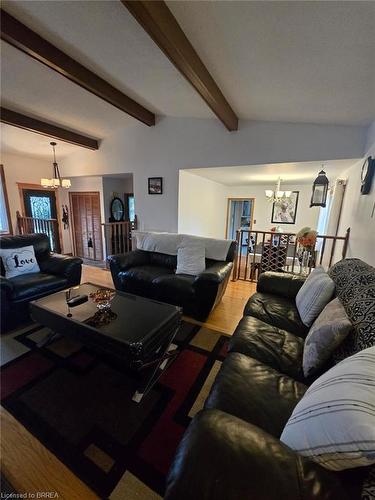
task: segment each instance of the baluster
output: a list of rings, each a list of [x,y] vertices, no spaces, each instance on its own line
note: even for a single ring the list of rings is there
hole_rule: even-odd
[[[327,238],[324,236],[322,236],[323,242],[321,250],[320,261],[320,265],[322,265],[323,259],[323,257],[325,249]]]
[[[253,246],[253,256],[252,271],[250,277],[250,279],[253,283],[255,280],[254,281],[257,266],[256,265],[256,249],[258,242],[258,231],[256,231],[255,234],[255,238]]]

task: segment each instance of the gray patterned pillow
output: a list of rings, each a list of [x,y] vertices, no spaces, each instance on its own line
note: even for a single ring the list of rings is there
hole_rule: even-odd
[[[305,377],[311,376],[319,370],[329,359],[334,351],[342,342],[352,329],[352,325],[339,299],[337,298],[327,304],[313,324],[305,340],[303,356],[303,370]]]
[[[331,268],[328,273],[335,283],[336,289],[336,294],[339,298],[354,328],[353,332],[349,335],[335,353],[334,357],[337,362],[360,351],[368,347],[375,345],[375,268],[364,262],[359,259],[351,258],[340,261]]]

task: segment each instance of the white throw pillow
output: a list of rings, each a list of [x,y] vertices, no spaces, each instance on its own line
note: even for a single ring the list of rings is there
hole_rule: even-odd
[[[5,271],[5,278],[12,278],[21,275],[40,272],[40,269],[37,260],[35,256],[34,247],[32,245],[14,249],[8,249],[0,248],[0,256],[2,260]]]
[[[186,274],[195,276],[199,274],[205,270],[205,250],[204,246],[192,245],[194,246],[188,246],[180,247],[177,252],[177,265],[176,274]]]
[[[320,377],[311,385],[295,408],[284,429],[280,440],[298,453],[315,461],[325,468],[332,470],[343,470],[363,466],[367,466],[375,463],[375,345],[345,359]]]
[[[311,326],[314,321],[331,299],[334,293],[335,285],[333,281],[322,268],[317,268],[312,271],[299,291],[296,297],[296,305],[302,321],[306,326]]]

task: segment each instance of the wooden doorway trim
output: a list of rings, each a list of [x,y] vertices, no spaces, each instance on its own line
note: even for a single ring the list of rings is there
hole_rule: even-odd
[[[2,235],[13,235],[13,229],[10,210],[9,203],[8,195],[5,176],[4,168],[3,164],[0,164],[0,173],[2,184],[3,194],[4,196],[5,206],[8,222],[8,233],[2,233]]]
[[[76,232],[75,228],[74,207],[73,198],[75,195],[82,196],[97,196],[99,209],[99,218],[98,243],[100,244],[96,245],[95,237],[92,237],[93,246],[94,252],[94,259],[90,259],[93,260],[104,261],[104,256],[103,241],[101,219],[101,210],[100,191],[69,191],[69,200],[71,219],[71,225],[73,248],[73,254],[78,255],[77,249]],[[97,245],[100,250],[100,258],[95,258],[97,251]],[[90,232],[94,235],[93,224]]]
[[[255,198],[251,197],[242,197],[238,198],[234,197],[231,197],[227,199],[227,209],[226,224],[224,238],[228,238],[229,221],[230,213],[230,206],[232,201],[251,201],[250,225],[249,230],[250,231],[252,231],[254,216]]]
[[[49,189],[43,187],[39,184],[25,183],[17,182],[18,189],[19,193],[21,210],[22,215],[26,215],[25,209],[24,196],[23,191],[28,189],[46,192],[53,192],[55,196],[56,203],[56,207],[58,226],[58,231],[61,253],[64,253],[62,230],[61,226],[62,214],[59,194],[58,190]]]

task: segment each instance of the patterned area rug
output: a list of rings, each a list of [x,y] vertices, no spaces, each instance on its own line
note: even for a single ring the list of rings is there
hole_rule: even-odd
[[[128,499],[149,500],[158,498],[164,494],[165,478],[179,442],[192,417],[202,408],[214,379],[226,354],[228,336],[184,321],[175,341],[181,352],[140,404],[131,401],[136,381],[113,367],[109,361],[100,357],[79,344],[65,338],[60,339],[43,348],[38,348],[37,344],[49,330],[35,325],[5,336],[1,339],[2,347],[1,390],[3,406],[81,479],[95,491],[100,498],[113,500]]]

